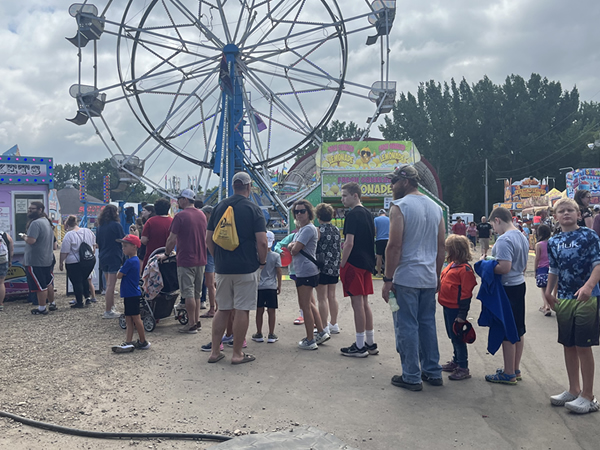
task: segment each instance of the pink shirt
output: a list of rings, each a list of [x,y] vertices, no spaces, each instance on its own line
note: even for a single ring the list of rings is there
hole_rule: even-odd
[[[548,241],[546,240],[544,241],[540,241],[539,243],[540,255],[538,263],[538,267],[549,267],[549,262],[547,249]]]

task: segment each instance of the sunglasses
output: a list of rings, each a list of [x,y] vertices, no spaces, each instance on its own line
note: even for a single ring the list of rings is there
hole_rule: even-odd
[[[294,215],[301,214],[303,214],[307,212],[307,210],[305,209],[295,209],[294,211]]]

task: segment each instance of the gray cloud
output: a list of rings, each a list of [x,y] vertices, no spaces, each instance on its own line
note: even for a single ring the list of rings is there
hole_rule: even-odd
[[[576,0],[567,4],[557,0],[543,1],[537,0],[476,2],[468,0],[435,3],[410,0],[398,2],[396,20],[390,36],[390,80],[397,81],[399,91],[416,91],[419,83],[431,79],[442,82],[465,77],[468,82],[475,83],[486,74],[497,85],[512,73],[528,78],[532,71],[562,83],[563,90],[578,86],[582,100],[599,101],[598,79],[600,56],[595,20],[600,16],[600,1]],[[67,14],[68,4],[57,0],[24,0],[24,2],[0,2],[0,117],[0,151],[18,143],[24,154],[54,156],[59,163],[99,160],[110,155],[90,126],[77,127],[64,119],[75,115],[76,103],[68,94],[69,87],[77,82],[77,49],[63,38],[75,35],[75,20]],[[363,45],[371,30],[349,35],[350,53],[348,79],[366,86],[379,79],[379,44],[369,47]],[[124,101],[107,104],[106,115],[119,142],[130,151],[147,137]],[[342,100],[334,118],[363,125],[373,109],[369,101],[347,95]],[[152,178],[158,179],[173,164],[169,173],[184,176],[196,174],[197,170],[165,151],[151,169]],[[114,46],[100,46],[101,87],[116,82]],[[340,5],[346,18],[366,13],[366,5],[361,1],[340,0]],[[88,68],[85,83],[91,83],[91,64],[89,52],[83,66]],[[350,29],[366,26],[366,17],[347,24]],[[320,4],[309,3],[307,11],[319,12]],[[283,149],[287,143],[278,141],[277,147]],[[362,90],[350,88],[354,93],[367,94]],[[120,13],[108,18],[119,21]],[[370,135],[380,135],[375,126]],[[95,2],[101,10],[103,2]]]

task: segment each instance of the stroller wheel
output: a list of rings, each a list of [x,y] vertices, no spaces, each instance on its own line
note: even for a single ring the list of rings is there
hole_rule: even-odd
[[[180,310],[180,312],[179,310],[176,318],[180,323],[180,324],[184,325],[188,324],[189,319],[188,318],[187,311],[185,310]]]
[[[124,314],[121,314],[119,318],[119,324],[122,329],[126,329],[127,328],[126,317]]]
[[[144,330],[147,332],[151,332],[155,329],[156,323],[155,319],[149,314],[143,317],[143,322]]]

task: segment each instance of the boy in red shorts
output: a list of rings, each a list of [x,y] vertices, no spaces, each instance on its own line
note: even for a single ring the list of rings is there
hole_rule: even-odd
[[[342,185],[342,204],[351,210],[346,213],[343,233],[345,237],[340,268],[340,276],[345,297],[350,297],[354,313],[356,340],[352,345],[341,349],[342,355],[352,357],[365,357],[378,354],[377,345],[374,341],[374,334],[373,315],[368,300],[368,295],[373,294],[372,274],[375,266],[374,238],[375,234],[374,220],[370,212],[361,203],[361,190],[358,183],[353,182]]]

